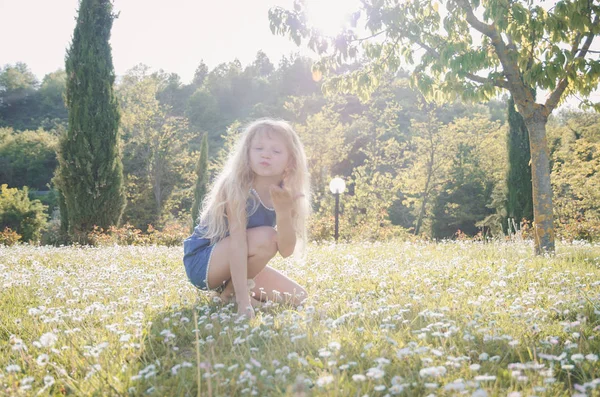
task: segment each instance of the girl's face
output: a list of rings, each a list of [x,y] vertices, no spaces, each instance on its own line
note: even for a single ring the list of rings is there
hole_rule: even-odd
[[[288,165],[290,156],[289,152],[283,140],[278,133],[271,132],[259,133],[254,136],[250,143],[250,165],[253,172],[257,175],[262,177],[277,178],[282,178],[284,171]]]

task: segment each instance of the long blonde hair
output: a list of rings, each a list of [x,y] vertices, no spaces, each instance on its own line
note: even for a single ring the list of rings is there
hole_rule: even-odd
[[[246,210],[246,203],[249,197],[254,178],[254,174],[250,166],[250,147],[252,140],[257,134],[268,133],[278,134],[283,140],[290,155],[290,159],[285,181],[285,188],[291,190],[293,195],[304,195],[295,200],[292,222],[298,238],[302,240],[302,244],[295,244],[303,248],[307,240],[307,221],[310,210],[310,187],[309,176],[304,148],[293,128],[285,121],[265,118],[254,121],[246,127],[237,141],[222,170],[216,178],[209,192],[203,201],[202,210],[199,221],[201,225],[206,227],[205,238],[210,238],[211,244],[224,238],[228,231],[228,225],[226,211],[226,206],[228,202],[233,216],[239,221],[247,221]],[[258,204],[255,200],[255,209]]]

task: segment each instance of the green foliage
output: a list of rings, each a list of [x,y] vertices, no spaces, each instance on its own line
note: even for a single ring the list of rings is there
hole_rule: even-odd
[[[36,130],[41,127],[49,129],[67,122],[67,113],[64,98],[66,75],[64,70],[58,70],[44,76],[41,85],[25,63],[13,65],[8,64],[0,69],[0,126],[9,126],[19,131],[26,130]]]
[[[187,120],[182,117],[169,115],[172,109],[158,100],[161,87],[169,82],[170,77],[159,73],[149,73],[149,68],[141,64],[127,73],[117,91],[121,106],[121,134],[123,138],[123,161],[125,170],[128,206],[124,214],[124,221],[144,230],[149,224],[161,226],[171,217],[183,212],[188,216],[192,197],[193,170],[191,166],[194,160],[187,150],[187,145],[193,135],[189,130]],[[183,200],[186,204],[181,208]]]
[[[598,137],[598,127],[600,120],[600,116],[596,114],[588,114],[580,112],[567,112],[560,117],[557,123],[552,125],[552,134],[557,136],[556,148],[553,154],[553,188],[554,192],[556,221],[559,235],[567,240],[580,239],[594,241],[600,239],[600,141]]]
[[[0,132],[0,180],[10,186],[21,187],[26,186],[40,190],[48,190],[47,184],[50,180],[57,164],[56,153],[57,138],[44,130],[32,131],[14,132],[10,127]]]
[[[208,184],[208,139],[207,134],[204,134],[197,166],[196,171],[197,177],[194,192],[194,201],[191,214],[191,229],[193,230],[198,221],[202,203],[207,192]]]
[[[28,196],[28,188],[25,187],[21,190],[14,188],[10,188],[5,184],[0,185],[0,230],[10,229],[21,236],[22,241],[29,242],[34,242],[39,240],[42,230],[46,223],[46,216],[44,212],[47,207],[41,204],[40,200],[35,200],[31,201]]]
[[[356,23],[333,38],[327,38],[311,27],[305,1],[295,0],[293,11],[275,7],[269,11],[271,32],[287,36],[299,45],[303,42],[321,57],[312,69],[316,75],[329,75],[323,86],[324,92],[354,93],[366,99],[381,82],[386,73],[398,71],[401,65],[411,65],[411,82],[428,100],[436,102],[453,101],[457,98],[467,101],[479,101],[493,99],[503,90],[509,91],[514,99],[531,136],[532,171],[535,179],[536,253],[554,252],[553,207],[546,143],[546,124],[548,117],[567,96],[578,93],[585,98],[597,87],[600,80],[600,62],[590,48],[600,29],[597,4],[585,1],[563,0],[547,9],[530,1],[514,1],[492,0],[483,2],[463,0],[383,2],[362,2],[360,10],[354,15],[354,21],[363,20],[366,32],[362,38]],[[347,73],[338,73],[341,67],[360,57],[367,59],[362,67]],[[534,93],[538,88],[551,91],[543,105],[535,103]],[[420,216],[415,230],[420,227]],[[600,109],[600,105],[587,103]]]
[[[26,64],[20,62],[13,65],[6,65],[0,69],[0,127],[5,126],[11,126],[17,130],[37,129],[38,125],[33,120],[39,108],[39,99],[35,96],[39,82]]]

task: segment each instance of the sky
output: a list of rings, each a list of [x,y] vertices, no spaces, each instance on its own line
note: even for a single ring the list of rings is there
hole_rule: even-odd
[[[277,65],[282,56],[297,52],[310,56],[315,55],[303,47],[298,47],[286,37],[272,35],[269,27],[268,10],[277,5],[291,10],[294,0],[113,0],[114,11],[120,14],[113,24],[111,40],[113,62],[116,74],[120,77],[136,65],[142,63],[153,69],[179,74],[183,83],[190,83],[197,67],[202,60],[211,69],[223,62],[230,62],[237,58],[245,66],[252,62],[259,50],[265,52],[273,64]],[[0,66],[22,62],[26,63],[40,81],[47,74],[64,67],[65,52],[70,45],[75,25],[79,0],[0,0]],[[345,14],[358,9],[359,0],[306,0],[312,25],[331,35],[337,30]],[[593,99],[599,101],[600,95],[594,92]],[[537,100],[545,100],[544,92]],[[575,99],[571,97],[568,102],[574,103]]]
[[[191,81],[196,68],[202,59],[211,70],[220,63],[232,61],[236,58],[245,66],[253,61],[258,50],[263,50],[276,66],[282,56],[296,51],[308,55],[308,51],[297,47],[289,38],[272,35],[269,27],[268,10],[277,5],[290,9],[294,3],[290,0],[114,0],[114,10],[120,14],[113,24],[111,39],[113,61],[116,74],[121,75],[139,63],[143,63],[155,70],[161,69],[179,74],[185,84]],[[26,63],[39,80],[46,74],[63,67],[66,50],[70,45],[77,15],[79,0],[0,0],[0,66],[22,62]]]

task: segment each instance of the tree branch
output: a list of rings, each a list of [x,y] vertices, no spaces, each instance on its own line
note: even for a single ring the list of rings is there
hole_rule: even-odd
[[[577,56],[573,59],[572,63],[568,65],[565,71],[565,75],[548,98],[544,106],[546,115],[548,115],[555,109],[568,85],[569,75],[577,59],[583,59],[589,51],[589,49],[595,37],[592,28],[590,32],[589,32],[583,45],[579,50]],[[577,49],[581,36],[579,33],[574,41],[572,48],[574,54]],[[598,25],[600,19],[597,14],[593,23],[594,27]]]
[[[466,15],[466,19],[468,24],[481,33],[490,38],[493,46],[502,66],[503,73],[506,77],[507,84],[507,88],[515,98],[520,98],[523,102],[535,103],[532,92],[525,86],[518,66],[514,60],[509,59],[508,54],[509,49],[496,29],[494,25],[488,25],[477,19],[468,0],[457,0],[457,4],[462,8]]]
[[[465,74],[464,72],[465,77],[466,77],[471,80],[479,83],[484,84],[490,83],[498,87],[508,89],[509,87],[508,82],[505,80],[496,79],[492,79],[476,75],[472,73],[466,72]]]

